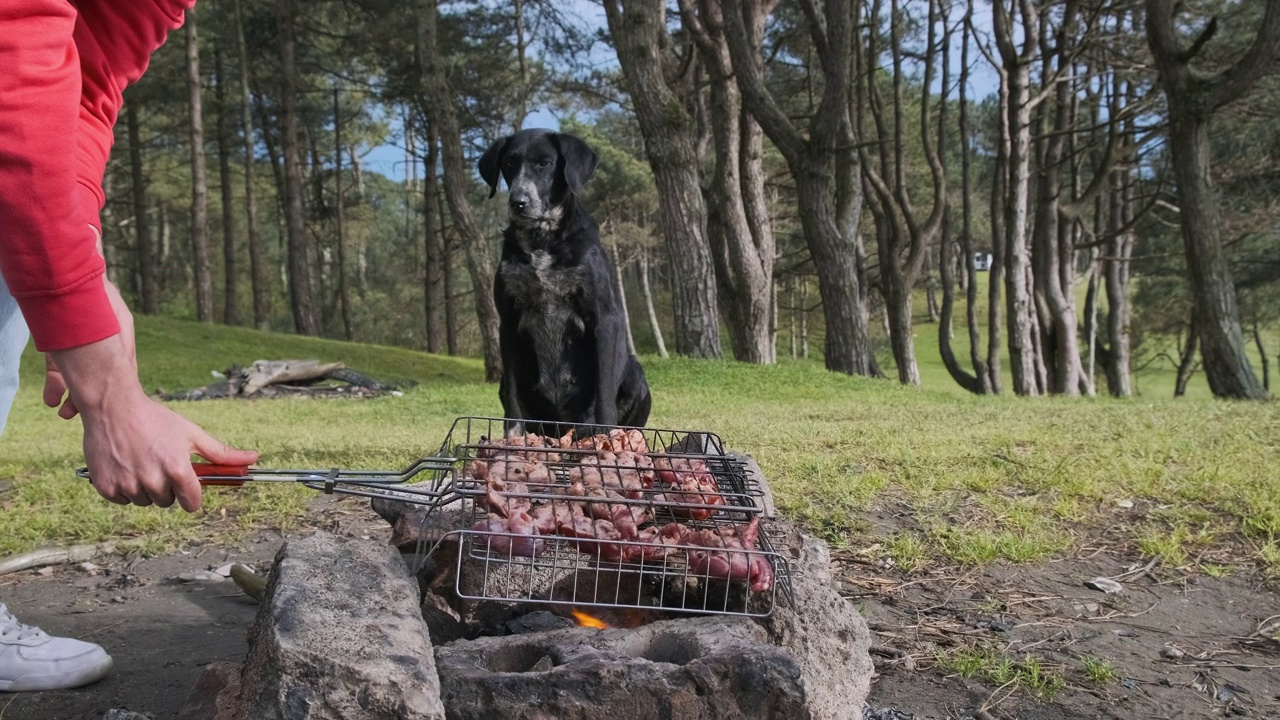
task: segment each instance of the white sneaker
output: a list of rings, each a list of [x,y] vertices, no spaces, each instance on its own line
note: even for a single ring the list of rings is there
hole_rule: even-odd
[[[6,605],[0,604],[0,691],[30,691],[74,688],[96,681],[108,674],[113,664],[110,656],[98,645],[69,638],[51,637],[38,628],[20,623],[7,609]]]

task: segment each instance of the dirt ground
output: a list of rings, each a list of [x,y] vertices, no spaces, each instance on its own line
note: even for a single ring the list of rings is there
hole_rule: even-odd
[[[871,629],[878,676],[873,684],[866,717],[881,720],[941,718],[1094,719],[1280,718],[1280,602],[1274,589],[1249,572],[1217,578],[1163,571],[1100,552],[1088,556],[1035,565],[998,565],[976,570],[942,569],[923,577],[906,578],[842,556],[843,594],[858,604]],[[1041,698],[1022,679],[999,684],[976,673],[963,678],[954,666],[940,666],[939,657],[955,656],[967,648],[983,648],[1017,663],[1029,654],[1065,686]],[[1086,587],[1085,582],[1099,576],[1121,579],[1123,591],[1111,595]],[[1115,673],[1103,679],[1088,676],[1084,657],[1103,662]]]
[[[78,566],[60,566],[48,574],[26,571],[0,579],[0,598],[22,622],[37,625],[51,634],[72,636],[99,643],[114,657],[114,671],[104,680],[81,689],[32,693],[0,694],[0,717],[4,720],[100,720],[108,710],[115,708],[151,713],[158,719],[174,717],[204,664],[219,660],[239,661],[247,651],[246,634],[258,607],[230,581],[184,583],[175,579],[179,575],[236,561],[267,569],[281,538],[262,535],[238,548],[188,547],[188,553],[142,559],[97,558],[100,570],[85,571]]]
[[[977,570],[945,569],[906,577],[866,553],[834,552],[842,593],[858,605],[872,628],[877,672],[866,717],[878,720],[953,718],[1083,719],[1280,717],[1280,602],[1274,589],[1244,570],[1221,578],[1190,576],[1140,564],[1097,548],[1076,558],[1035,565],[997,565]],[[61,692],[0,694],[0,720],[99,720],[110,709],[126,709],[164,720],[174,717],[204,664],[219,660],[241,661],[247,649],[246,635],[258,607],[230,581],[182,582],[178,575],[240,561],[266,572],[283,537],[264,531],[236,546],[194,545],[170,556],[97,558],[98,570],[73,565],[0,577],[0,597],[21,619],[50,631],[102,643],[116,660],[113,674],[90,687]],[[987,647],[1016,661],[1030,654],[1042,661],[1045,671],[1066,684],[1049,698],[1038,698],[1021,682],[999,685],[976,676],[965,678],[938,666],[937,657],[964,647]],[[388,527],[358,499],[318,499],[313,526],[352,537],[386,538]],[[1081,657],[1103,660],[1115,676],[1100,682],[1086,677]],[[1099,576],[1119,578],[1125,590],[1110,595],[1085,587],[1084,581]]]
[[[175,717],[204,666],[218,660],[242,662],[247,651],[247,634],[259,607],[230,580],[187,582],[177,579],[181,574],[214,569],[232,562],[245,564],[262,573],[268,572],[284,537],[278,532],[259,532],[235,546],[196,543],[174,554],[146,558],[113,556],[94,559],[97,569],[71,565],[22,572],[0,577],[0,598],[22,622],[37,625],[51,634],[74,636],[101,644],[114,658],[114,671],[101,682],[78,689],[52,692],[0,694],[0,720],[100,720],[110,709],[124,709],[165,720]],[[351,537],[389,538],[389,526],[369,509],[367,501],[323,496],[315,500],[312,527]]]

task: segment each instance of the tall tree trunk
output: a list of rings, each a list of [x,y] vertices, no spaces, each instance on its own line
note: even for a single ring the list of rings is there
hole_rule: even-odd
[[[1039,131],[1036,187],[1037,193],[1032,231],[1031,270],[1034,294],[1042,311],[1038,317],[1041,330],[1040,357],[1047,370],[1047,392],[1072,396],[1079,395],[1084,373],[1079,352],[1077,312],[1074,296],[1074,216],[1067,214],[1063,173],[1064,164],[1074,167],[1068,142],[1073,137],[1075,88],[1071,82],[1071,55],[1078,52],[1076,33],[1078,4],[1075,0],[1068,0],[1063,7],[1061,20],[1054,35],[1042,34],[1042,77],[1049,81],[1057,80],[1050,95],[1039,106],[1037,121]],[[1076,200],[1074,183],[1070,202]]]
[[[719,327],[717,287],[712,254],[707,234],[707,211],[699,183],[694,121],[664,76],[664,62],[661,53],[667,33],[663,0],[605,0],[604,5],[608,25],[645,144],[646,153],[655,177],[671,269],[676,353],[690,357],[718,358],[722,355]]]
[[[171,237],[171,228],[168,216],[167,204],[163,199],[155,198],[156,212],[159,222],[160,268],[167,273],[169,264],[172,258]]]
[[[315,263],[311,269],[314,282],[314,289],[319,307],[319,325],[323,334],[325,328],[332,326],[337,302],[337,295],[328,293],[331,286],[333,253],[332,248],[327,245],[324,238],[319,237],[311,228],[306,228],[312,239],[316,244]],[[310,161],[302,170],[308,182],[313,197],[312,204],[313,211],[321,217],[326,217],[330,214],[329,204],[325,195],[325,179],[315,135],[304,127],[303,135]]]
[[[937,291],[937,281],[934,272],[932,250],[926,250],[924,266],[922,270],[924,277],[926,299],[927,321],[931,323],[938,323],[940,315],[940,308]],[[945,219],[943,225],[944,229],[950,226]]]
[[[197,320],[212,323],[214,314],[212,273],[209,254],[208,221],[208,194],[201,95],[202,91],[196,18],[194,10],[187,10],[184,25],[186,40],[187,73],[189,97],[192,182],[191,235]]]
[[[619,301],[622,312],[627,347],[630,354],[634,355],[636,351],[635,343],[631,325],[631,317],[629,311],[625,289],[622,256],[616,245],[612,249],[612,260],[614,267],[615,280],[618,290]]]
[[[800,355],[801,359],[808,359],[809,355],[809,318],[808,295],[809,285],[807,276],[801,276],[800,299],[799,307],[800,319],[800,326],[799,330],[800,338]]]
[[[444,252],[443,259],[443,287],[445,302],[445,316],[446,350],[451,357],[459,354],[459,325],[455,290],[456,284],[456,266],[454,258],[454,253],[456,246],[452,232],[442,232]],[[439,215],[443,221],[444,208],[441,207]]]
[[[1101,263],[1097,258],[1096,248],[1090,257],[1088,278],[1085,301],[1083,309],[1083,326],[1082,330],[1085,341],[1085,373],[1091,384],[1096,387],[1097,362],[1100,355],[1098,341],[1098,302],[1100,294],[1100,286],[1099,277],[1101,269]]]
[[[467,254],[469,272],[471,277],[485,367],[486,382],[499,382],[502,373],[498,337],[499,320],[493,293],[494,269],[488,242],[474,220],[465,190],[475,187],[464,164],[460,129],[454,112],[453,99],[438,53],[437,27],[438,7],[437,0],[419,0],[420,16],[418,20],[421,38],[417,48],[427,86],[427,96],[436,112],[443,154],[444,186],[451,216]]]
[[[642,247],[639,262],[640,279],[642,291],[645,301],[648,318],[655,340],[659,356],[664,359],[668,357],[663,335],[656,311],[650,284],[649,272],[650,268],[649,254],[647,249]]]
[[[982,374],[971,374],[961,366],[955,355],[951,344],[954,303],[954,281],[952,277],[952,269],[955,265],[954,253],[956,244],[949,236],[949,218],[944,224],[944,231],[942,235],[942,256],[939,264],[941,277],[942,293],[942,303],[938,328],[939,349],[944,365],[952,379],[964,389],[975,394],[985,394]]]
[[[267,272],[267,264],[260,234],[254,169],[255,147],[247,45],[245,39],[241,0],[233,0],[236,23],[238,60],[240,65],[240,96],[244,167],[246,227],[246,241],[248,246],[253,303],[253,321],[256,328],[263,330],[269,328],[271,316],[271,296]]]
[[[367,227],[362,224],[358,229],[355,240],[356,250],[356,294],[363,301],[366,295],[368,283],[367,279],[368,269],[368,248]],[[365,198],[365,194],[362,168],[359,155],[356,150],[358,143],[352,143],[345,149],[351,166],[353,182],[356,198],[356,205],[363,205]]]
[[[1270,388],[1269,358],[1268,358],[1258,323],[1255,319],[1252,328],[1252,336],[1260,356],[1262,368],[1262,380],[1264,388],[1269,392]]]
[[[771,288],[776,247],[764,195],[762,132],[750,115],[743,110],[724,39],[719,1],[698,0],[699,11],[693,11],[694,0],[681,0],[682,18],[693,34],[710,78],[709,120],[715,155],[715,166],[711,172],[707,197],[708,237],[714,254],[719,302],[726,312],[731,345],[736,360],[766,365],[777,360],[771,330]],[[763,41],[763,24],[777,0],[752,5],[748,28],[757,58]]]
[[[1108,306],[1107,321],[1107,334],[1108,346],[1105,368],[1109,394],[1118,397],[1130,397],[1133,393],[1130,369],[1130,317],[1128,295],[1129,260],[1134,242],[1131,230],[1125,230],[1130,214],[1128,194],[1129,170],[1114,172],[1118,185],[1110,192],[1110,231],[1113,236],[1106,246],[1106,257],[1103,262],[1104,284]]]
[[[1180,397],[1184,396],[1190,380],[1196,368],[1195,360],[1199,338],[1197,315],[1193,311],[1191,321],[1189,325],[1187,339],[1181,353],[1176,375],[1174,397]]]
[[[424,139],[425,151],[423,195],[424,241],[424,293],[427,352],[439,353],[443,334],[442,319],[443,300],[441,292],[444,279],[444,249],[437,215],[439,190],[436,169],[438,161],[438,144],[432,123],[428,120]]]
[[[136,102],[124,102],[129,143],[129,156],[132,184],[132,197],[137,249],[136,256],[142,312],[149,315],[157,314],[159,307],[159,292],[157,272],[161,262],[152,240],[150,219],[147,204],[147,182],[143,165],[141,131]]]
[[[949,48],[950,31],[946,17],[941,18],[945,36],[940,44],[937,39],[939,4],[932,0],[927,5],[926,46],[923,58],[924,71],[920,87],[919,135],[931,175],[932,209],[922,221],[914,207],[906,177],[905,138],[906,132],[903,57],[903,25],[906,20],[897,0],[891,0],[889,10],[892,93],[891,120],[886,120],[876,78],[880,55],[876,33],[869,33],[864,63],[860,53],[855,54],[862,92],[854,98],[853,111],[859,137],[875,141],[879,163],[872,162],[870,141],[859,145],[862,179],[876,226],[877,249],[880,262],[880,289],[885,301],[886,326],[901,383],[919,385],[920,377],[914,350],[912,294],[928,257],[930,247],[942,232],[947,211],[945,153],[947,96],[950,69],[944,61],[935,145],[931,116],[933,76],[940,52]],[[871,3],[868,25],[879,26],[880,2]],[[871,115],[874,132],[867,131],[866,115]]]
[[[342,182],[343,164],[342,124],[339,89],[335,87],[333,91],[333,105],[335,129],[334,135],[335,145],[335,193],[338,291],[345,340],[353,340],[354,323],[347,278],[345,204]]]
[[[1013,19],[1001,0],[993,3],[993,31],[1003,64],[1001,74],[1002,134],[1007,160],[1004,182],[1003,221],[1007,316],[1010,361],[1014,392],[1019,395],[1038,395],[1040,390],[1038,380],[1038,346],[1036,340],[1028,227],[1028,217],[1031,159],[1031,63],[1038,45],[1039,19],[1030,0],[1013,3],[1021,20],[1021,33],[1015,31]],[[1014,37],[1021,34],[1022,49],[1015,47]]]
[[[857,151],[849,109],[854,48],[853,13],[846,3],[825,3],[820,7],[816,0],[800,0],[806,27],[819,51],[824,83],[820,105],[805,133],[798,129],[767,88],[747,27],[749,9],[742,4],[724,4],[725,33],[734,72],[745,105],[782,154],[796,182],[802,229],[818,274],[826,324],[825,365],[831,371],[879,377],[868,331],[859,278],[857,229],[862,209]]]
[[[238,280],[235,223],[231,170],[232,138],[227,115],[229,106],[226,77],[220,49],[215,45],[216,102],[217,106],[216,128],[219,164],[219,175],[222,212],[224,268],[224,303],[223,322],[228,325],[240,324],[237,285]]]
[[[283,153],[288,270],[289,274],[291,305],[296,331],[302,335],[319,336],[320,330],[316,310],[312,279],[312,244],[306,230],[303,200],[303,176],[299,140],[298,96],[293,0],[278,0],[278,20],[280,28],[280,42],[284,133],[282,139]]]
[[[1268,394],[1256,376],[1247,357],[1234,284],[1220,235],[1221,218],[1210,170],[1209,122],[1214,112],[1244,95],[1273,65],[1280,49],[1280,2],[1265,3],[1266,11],[1253,43],[1236,63],[1212,77],[1196,75],[1188,64],[1216,31],[1216,20],[1209,23],[1188,50],[1180,40],[1175,15],[1179,4],[1171,0],[1146,0],[1147,37],[1168,103],[1168,136],[1179,200],[1179,215],[1206,378],[1215,397],[1264,400]]]
[[[405,162],[405,182],[407,189],[405,208],[405,238],[406,244],[411,244],[415,238],[416,216],[412,199],[417,191],[417,165],[418,153],[416,145],[417,138],[407,113],[404,119]]]
[[[798,314],[795,288],[796,284],[794,275],[786,278],[785,284],[787,289],[788,307],[787,305],[788,314],[789,356],[792,360],[798,359],[798,345],[797,318]]]
[[[999,394],[1002,389],[1002,368],[1001,357],[1003,332],[1002,309],[1002,291],[1005,259],[1004,248],[1004,218],[1005,190],[1007,186],[1008,156],[1007,142],[997,142],[997,149],[993,167],[993,180],[989,200],[989,217],[991,248],[991,260],[987,275],[988,285],[987,291],[988,329],[986,353],[987,384],[992,394]],[[975,262],[971,254],[965,261],[971,265]]]
[[[959,123],[956,128],[960,136],[960,194],[961,198],[960,265],[964,269],[965,319],[969,333],[969,363],[973,365],[973,376],[976,389],[969,391],[988,395],[999,390],[992,380],[982,353],[982,329],[978,323],[978,269],[973,258],[973,193],[970,178],[973,168],[973,136],[969,134],[969,44],[973,31],[973,0],[965,4],[964,22],[961,26],[960,51]],[[968,387],[968,372],[957,378],[955,373],[950,374],[961,387]],[[997,313],[1000,306],[997,300],[991,309]],[[1001,284],[989,277],[998,290]],[[943,279],[942,286],[947,288],[947,280]],[[942,236],[947,237],[947,231],[943,228]],[[937,337],[942,337],[941,328]]]

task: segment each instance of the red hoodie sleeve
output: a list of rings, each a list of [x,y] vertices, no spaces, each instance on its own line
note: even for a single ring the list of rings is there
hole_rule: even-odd
[[[180,23],[190,0],[156,0],[122,3],[111,0],[5,0],[0,3],[0,270],[27,320],[38,349],[45,351],[76,347],[112,336],[120,330],[101,281],[104,268],[90,224],[96,225],[103,202],[101,183],[124,88],[143,74],[151,54]]]

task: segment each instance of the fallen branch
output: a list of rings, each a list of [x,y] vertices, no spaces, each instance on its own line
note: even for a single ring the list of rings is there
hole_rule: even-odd
[[[100,544],[74,546],[67,548],[43,548],[7,558],[0,562],[0,576],[42,566],[87,562],[100,553],[110,553],[115,547],[114,541]]]
[[[1101,621],[1112,620],[1118,618],[1135,618],[1147,614],[1158,605],[1158,601],[1145,610],[1134,613],[1118,613],[1114,611],[1102,616],[1090,617],[1081,618],[1087,621]]]
[[[1130,577],[1144,575],[1151,575],[1151,571],[1160,560],[1162,555],[1156,553],[1144,566],[1134,569],[1132,569],[1109,578],[1118,581],[1122,581]],[[1151,576],[1153,580],[1160,582],[1153,576]]]

